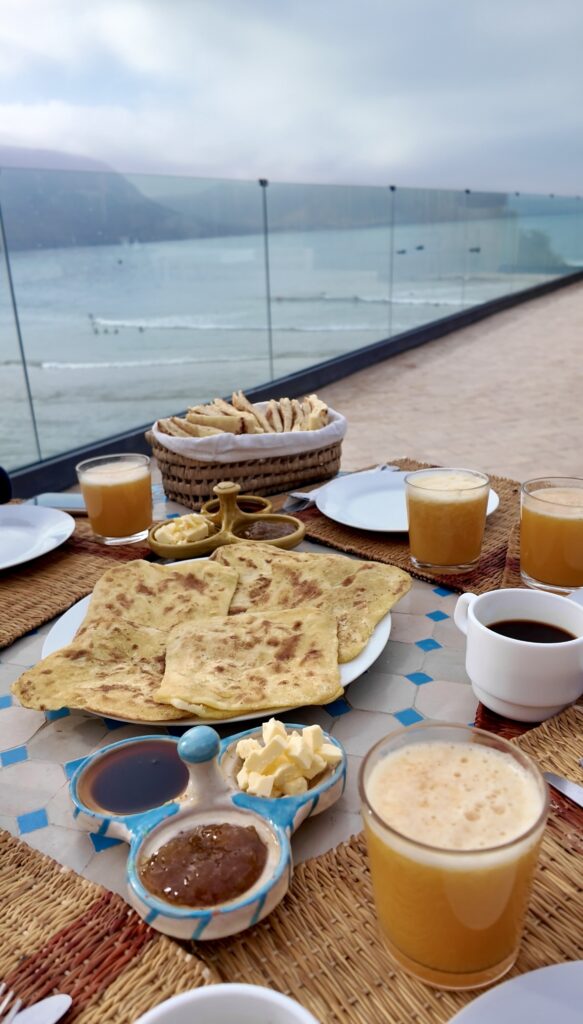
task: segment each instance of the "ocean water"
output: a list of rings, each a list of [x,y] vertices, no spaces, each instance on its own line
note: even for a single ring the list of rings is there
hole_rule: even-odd
[[[260,235],[12,253],[12,273],[43,458],[133,428],[231,390],[253,386],[512,291],[519,290],[555,275],[546,268],[516,269],[521,232],[543,231],[555,250],[570,263],[576,264],[578,240],[564,218],[545,218],[529,223],[512,220],[396,226],[392,238],[388,227],[271,234],[269,241],[272,339],[269,343],[263,239]],[[12,311],[4,273],[0,278],[0,464],[11,469],[37,459]]]

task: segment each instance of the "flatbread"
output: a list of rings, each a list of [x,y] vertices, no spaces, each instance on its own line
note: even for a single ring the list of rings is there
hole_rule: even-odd
[[[71,644],[46,658],[17,681],[12,690],[24,706],[42,709],[82,708],[101,714],[145,721],[180,719],[185,713],[153,701],[164,674],[166,642],[171,629],[179,623],[206,620],[215,615],[226,616],[239,574],[233,569],[205,561],[163,566],[137,560],[108,570],[96,584],[86,617]]]
[[[238,570],[239,580],[230,608],[230,614],[237,615],[251,610],[313,607],[332,611],[337,618],[339,663],[344,663],[352,660],[364,649],[377,623],[411,587],[411,577],[398,568],[375,562],[357,560],[338,555],[317,555],[299,552],[288,552],[266,544],[241,542],[235,545],[225,546],[214,552],[212,560]]]
[[[83,635],[64,648],[50,655],[22,675],[12,687],[22,706],[44,710],[54,710],[64,707],[86,709],[102,714],[146,721],[181,719],[185,712],[155,702],[154,697],[163,678],[167,635],[164,631],[122,621],[117,623],[83,628]]]
[[[223,718],[248,712],[327,703],[342,695],[338,665],[336,619],[329,610],[303,609],[210,618],[201,630],[196,624],[186,624],[171,630],[166,651],[166,668],[157,699],[205,718]]]
[[[163,630],[167,633],[176,625],[189,619],[227,614],[238,578],[236,570],[207,560],[163,566],[138,560],[107,570],[95,586],[83,626],[96,625],[122,620]]]

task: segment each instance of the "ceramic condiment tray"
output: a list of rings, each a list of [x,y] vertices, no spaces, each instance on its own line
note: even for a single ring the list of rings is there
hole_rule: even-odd
[[[159,931],[180,939],[216,939],[245,930],[271,912],[287,892],[293,872],[290,837],[304,820],[327,809],[341,796],[345,785],[347,757],[340,743],[326,733],[323,740],[341,749],[342,760],[319,776],[303,795],[272,798],[256,797],[240,790],[235,779],[240,765],[235,748],[241,738],[261,738],[261,726],[221,740],[215,730],[207,726],[196,726],[185,733],[180,740],[170,736],[144,736],[115,743],[95,752],[78,767],[69,784],[78,824],[87,830],[123,840],[129,844],[127,875],[129,901],[142,918]],[[222,823],[254,827],[267,849],[266,863],[256,882],[248,890],[230,901],[200,908],[173,904],[151,893],[141,882],[139,866],[175,837],[198,826]],[[159,764],[165,760],[166,746],[174,766],[158,778],[174,787],[171,798],[156,784],[147,784],[138,760],[156,747]],[[123,772],[125,781],[133,768],[137,778],[137,811],[127,812],[108,809],[120,805],[116,782]],[[102,791],[99,807],[95,796],[100,779],[109,786],[110,796],[105,798]],[[301,730],[303,726],[286,724],[286,730]],[[146,806],[150,792],[153,806]]]
[[[242,541],[258,541],[289,550],[298,545],[305,535],[305,526],[300,520],[292,516],[272,512],[270,503],[260,496],[250,495],[239,496],[240,486],[232,482],[221,482],[212,489],[217,497],[203,506],[201,513],[209,526],[209,537],[189,543],[175,544],[164,543],[157,540],[157,532],[167,523],[157,523],[150,528],[148,542],[153,551],[161,557],[174,560],[208,555],[221,546]],[[246,511],[251,507],[255,507],[255,511]]]

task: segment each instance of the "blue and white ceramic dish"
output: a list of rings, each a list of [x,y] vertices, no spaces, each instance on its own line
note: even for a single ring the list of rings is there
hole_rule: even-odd
[[[216,939],[239,932],[256,923],[272,911],[287,892],[293,871],[290,836],[306,818],[326,810],[341,796],[345,785],[347,759],[341,744],[326,733],[325,740],[341,749],[342,759],[334,768],[327,769],[303,795],[272,798],[253,797],[238,788],[236,778],[238,768],[236,746],[240,739],[254,736],[261,737],[261,728],[248,730],[221,741],[216,731],[208,726],[197,726],[185,733],[179,741],[172,737],[148,736],[122,741],[99,750],[80,765],[71,780],[70,791],[78,823],[93,832],[122,839],[129,843],[127,874],[129,901],[144,920],[163,933],[182,939]],[[238,898],[215,906],[198,909],[171,904],[153,895],[142,884],[138,871],[139,864],[180,833],[200,825],[214,823],[254,826],[268,850],[266,864],[256,883]],[[182,795],[175,800],[132,814],[114,814],[91,808],[81,797],[83,777],[88,770],[124,746],[139,745],[154,740],[177,745],[178,753],[188,769],[189,781]],[[286,724],[286,730],[301,730],[303,726]]]

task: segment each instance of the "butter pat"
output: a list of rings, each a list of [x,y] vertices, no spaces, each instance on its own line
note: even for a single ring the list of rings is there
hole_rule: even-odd
[[[169,521],[159,527],[155,534],[156,541],[160,543],[177,545],[190,543],[204,539],[209,536],[209,524],[203,516],[194,513],[185,515]]]
[[[322,729],[317,725],[287,732],[283,723],[272,718],[262,726],[262,742],[253,736],[240,740],[235,751],[243,763],[237,775],[237,782],[241,790],[257,796],[266,797],[297,796],[306,792],[312,780],[321,775],[329,768],[334,768],[342,759],[342,752],[334,743],[325,741]]]

